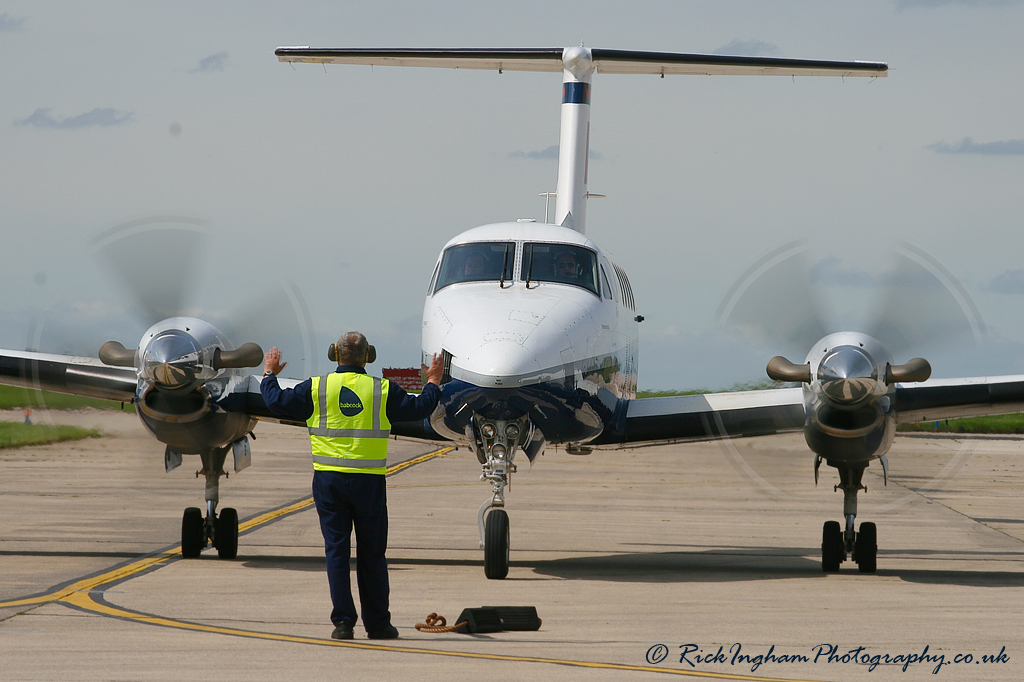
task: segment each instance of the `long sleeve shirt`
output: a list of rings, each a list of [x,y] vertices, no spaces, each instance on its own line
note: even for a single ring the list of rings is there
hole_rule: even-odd
[[[261,382],[260,391],[269,409],[280,417],[305,422],[313,414],[314,406],[311,390],[311,379],[307,379],[292,388],[282,389],[276,376],[266,376]],[[439,387],[432,383],[427,384],[420,396],[409,394],[395,382],[390,382],[386,406],[387,419],[392,422],[415,421],[428,417],[440,400],[441,394]],[[339,365],[336,372],[340,373],[347,372],[366,374],[365,368],[354,365]]]

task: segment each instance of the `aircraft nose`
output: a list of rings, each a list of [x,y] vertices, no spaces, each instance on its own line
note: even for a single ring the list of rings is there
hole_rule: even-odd
[[[452,362],[462,370],[463,376],[457,377],[479,386],[493,386],[498,387],[518,385],[526,375],[532,375],[541,369],[534,353],[518,343],[508,340],[495,340],[485,342],[473,351],[462,362],[456,361]]]

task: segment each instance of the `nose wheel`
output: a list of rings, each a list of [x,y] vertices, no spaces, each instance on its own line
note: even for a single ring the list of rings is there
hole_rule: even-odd
[[[822,571],[828,573],[838,572],[841,563],[849,557],[858,564],[858,568],[861,573],[875,573],[877,566],[877,528],[873,522],[862,522],[859,531],[854,531],[854,523],[857,510],[857,495],[860,490],[867,490],[861,483],[864,467],[855,468],[839,466],[840,482],[835,489],[844,491],[844,511],[846,523],[845,533],[837,521],[826,521],[823,526],[822,537]]]
[[[510,544],[509,517],[503,509],[494,509],[486,516],[485,527],[484,554],[484,564],[485,574],[488,579],[503,579],[507,576],[509,568]]]
[[[185,509],[182,521],[182,535],[181,539],[182,549],[183,558],[198,558],[202,550],[207,545],[206,529],[201,509],[197,507],[190,507]]]
[[[207,506],[205,518],[200,508],[191,506],[185,510],[182,521],[181,547],[183,558],[198,558],[203,550],[209,544],[216,548],[220,559],[235,559],[237,555],[238,541],[238,514],[234,508],[225,508],[217,514],[217,506],[219,499],[219,478],[226,475],[222,468],[228,451],[234,449],[230,446],[214,449],[201,453],[203,469],[195,473],[197,477],[204,475],[206,482],[205,494]],[[243,438],[239,443],[244,442],[244,450],[248,454],[248,442]],[[239,471],[239,457],[236,451],[236,471]]]
[[[509,520],[507,512],[503,509],[505,488],[510,484],[511,476],[517,469],[512,459],[520,442],[530,442],[533,432],[527,416],[511,421],[484,419],[474,414],[474,427],[477,438],[477,456],[482,465],[481,480],[489,482],[492,486],[492,494],[479,508],[477,517],[480,534],[480,544],[484,551],[484,564],[485,576],[489,579],[505,579],[509,571],[510,541]]]
[[[183,558],[198,558],[208,544],[212,544],[217,550],[220,559],[233,559],[237,558],[238,536],[238,514],[234,508],[224,508],[217,516],[204,518],[201,510],[197,507],[189,507],[184,511],[182,522],[181,545]]]

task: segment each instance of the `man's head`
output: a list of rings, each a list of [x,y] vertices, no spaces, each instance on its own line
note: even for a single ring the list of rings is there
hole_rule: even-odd
[[[577,261],[576,256],[572,253],[567,251],[563,251],[556,256],[554,262],[556,276],[574,278],[578,275],[577,268]]]
[[[373,360],[368,357],[368,350],[370,347],[365,336],[361,332],[352,331],[344,334],[339,337],[336,346],[337,361],[339,365],[356,365],[361,367]]]
[[[481,252],[473,252],[468,255],[465,263],[464,274],[468,276],[481,276],[485,274],[486,266],[486,258]]]

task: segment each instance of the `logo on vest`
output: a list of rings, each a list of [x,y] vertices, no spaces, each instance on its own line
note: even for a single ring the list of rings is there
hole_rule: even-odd
[[[343,386],[340,390],[339,395],[339,407],[342,414],[347,417],[353,417],[357,415],[362,411],[364,407],[358,395],[348,388]]]

